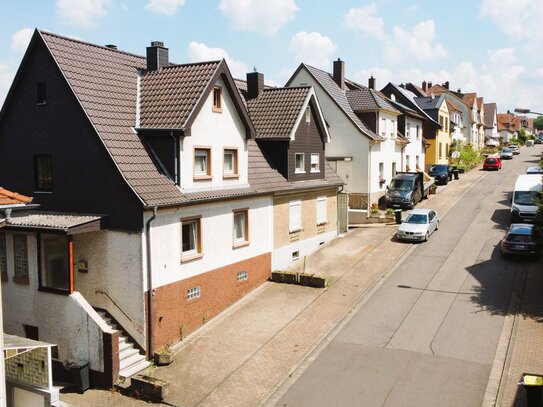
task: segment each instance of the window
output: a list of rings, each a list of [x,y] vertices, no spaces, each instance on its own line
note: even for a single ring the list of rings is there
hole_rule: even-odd
[[[327,200],[326,196],[321,196],[317,198],[317,225],[321,225],[326,224],[327,220]]]
[[[416,169],[419,170],[420,168],[420,158],[417,154],[416,159]]]
[[[200,286],[196,286],[187,290],[187,300],[190,300],[198,298],[201,296],[201,288]]]
[[[295,173],[304,173],[305,171],[305,154],[303,153],[295,153]]]
[[[182,260],[189,260],[197,257],[201,257],[201,221],[200,216],[195,218],[189,218],[181,219],[182,227]]]
[[[318,153],[312,153],[311,156],[311,172],[320,172],[320,163],[319,165],[320,158],[320,154]]]
[[[442,142],[439,142],[439,159],[442,159]]]
[[[248,209],[239,209],[234,211],[233,215],[234,221],[233,233],[234,247],[248,243]]]
[[[307,106],[305,112],[305,119],[306,123],[310,123],[311,115],[311,111],[310,106]]]
[[[223,162],[223,174],[225,178],[232,177],[238,177],[238,158],[237,149],[229,149],[224,149]]]
[[[440,126],[444,127],[442,126],[444,126],[443,116],[439,115],[439,122]]]
[[[294,200],[289,202],[289,232],[291,233],[296,232],[301,230],[301,200]]]
[[[384,179],[384,163],[380,162],[382,163],[379,163],[379,180]]]
[[[448,130],[449,118],[445,117],[445,131],[448,132]]]
[[[215,112],[222,112],[222,89],[219,87],[215,87],[213,90],[213,109],[211,109]]]
[[[393,177],[396,175],[396,162],[393,162],[392,165],[392,169],[391,173]]]
[[[47,234],[39,234],[40,250],[40,288],[45,288],[68,291],[70,287],[69,252],[69,245],[67,235]]]
[[[34,155],[34,167],[35,189],[36,192],[53,192],[53,178],[52,159],[52,155]]]
[[[194,157],[194,179],[209,179],[211,176],[211,164],[210,160],[211,156],[211,148],[195,148]]]
[[[13,282],[27,284],[29,283],[28,272],[28,259],[27,240],[26,235],[13,235],[14,255],[14,277]]]
[[[238,281],[244,281],[248,280],[248,272],[247,270],[244,270],[237,272],[236,279]]]
[[[391,126],[390,137],[391,139],[395,139],[395,122],[393,119],[391,122]]]
[[[37,84],[37,104],[41,105],[46,104],[47,96],[46,87],[46,83],[42,82],[38,83]]]
[[[406,155],[406,171],[410,171],[410,156],[408,155]]]
[[[385,138],[386,138],[386,121],[383,117],[381,120],[381,125],[380,132],[382,137]]]
[[[416,128],[416,138],[419,139],[420,139],[419,125],[417,125]]]
[[[0,271],[1,281],[6,281],[8,280],[7,269],[7,262],[6,241],[6,236],[4,233],[0,233]]]
[[[409,139],[410,135],[410,123],[407,123],[406,126],[406,138]]]

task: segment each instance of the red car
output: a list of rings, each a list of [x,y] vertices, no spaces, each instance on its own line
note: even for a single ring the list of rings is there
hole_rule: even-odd
[[[483,166],[483,170],[498,170],[502,168],[501,158],[497,157],[489,157],[485,159]]]

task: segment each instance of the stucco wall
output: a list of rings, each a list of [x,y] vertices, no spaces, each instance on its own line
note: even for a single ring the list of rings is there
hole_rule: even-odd
[[[247,184],[248,180],[248,156],[245,138],[245,129],[227,89],[222,80],[218,80],[215,85],[222,88],[222,112],[213,112],[213,91],[209,94],[191,128],[191,136],[181,139],[181,185],[184,190],[197,189],[205,189],[217,187],[226,187]],[[194,146],[207,146],[211,148],[211,163],[212,179],[194,181]],[[239,178],[223,178],[223,147],[234,147],[238,149],[238,166]]]
[[[416,157],[419,156],[419,168],[424,170],[425,166],[425,151],[423,147],[422,140],[422,121],[414,118],[406,118],[406,128],[409,127],[409,131],[408,133],[406,129],[404,132],[405,137],[409,133],[409,139],[410,143],[405,146],[403,154],[403,159],[402,170],[405,171],[407,162],[406,157],[409,156],[410,158],[410,170],[416,170]],[[417,124],[419,127],[419,136],[417,139]]]
[[[59,358],[63,363],[76,362],[81,360],[90,361],[90,368],[100,372],[104,372],[103,347],[103,332],[112,333],[109,329],[79,292],[69,295],[38,291],[37,242],[35,234],[31,233],[27,234],[29,284],[17,284],[13,282],[13,247],[12,234],[7,231],[6,236],[8,275],[8,282],[2,282],[4,332],[25,337],[25,331],[23,325],[30,325],[38,328],[39,340],[58,345]]]
[[[128,233],[104,230],[102,231],[82,234],[73,236],[75,269],[74,274],[74,284],[75,290],[80,292],[92,306],[107,310],[143,348],[145,344],[145,322],[144,279],[142,257],[142,233]],[[77,263],[82,260],[86,261],[88,266],[88,273],[77,272]]]

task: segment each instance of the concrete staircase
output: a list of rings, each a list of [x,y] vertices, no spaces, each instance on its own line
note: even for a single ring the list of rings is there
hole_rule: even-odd
[[[138,349],[134,345],[127,336],[123,335],[122,331],[116,323],[109,317],[105,311],[100,310],[96,310],[98,314],[108,325],[111,329],[119,331],[119,377],[124,378],[128,378],[150,366],[150,362],[146,360],[145,356],[140,354]]]

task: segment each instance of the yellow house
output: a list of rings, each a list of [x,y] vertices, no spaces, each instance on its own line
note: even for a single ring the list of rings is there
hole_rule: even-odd
[[[436,96],[434,95],[425,97],[415,97],[414,100],[420,108],[439,124],[437,127],[432,123],[428,121],[424,124],[424,135],[429,145],[426,151],[426,167],[436,164],[448,164],[449,148],[451,143],[449,113],[445,97],[442,95]]]

